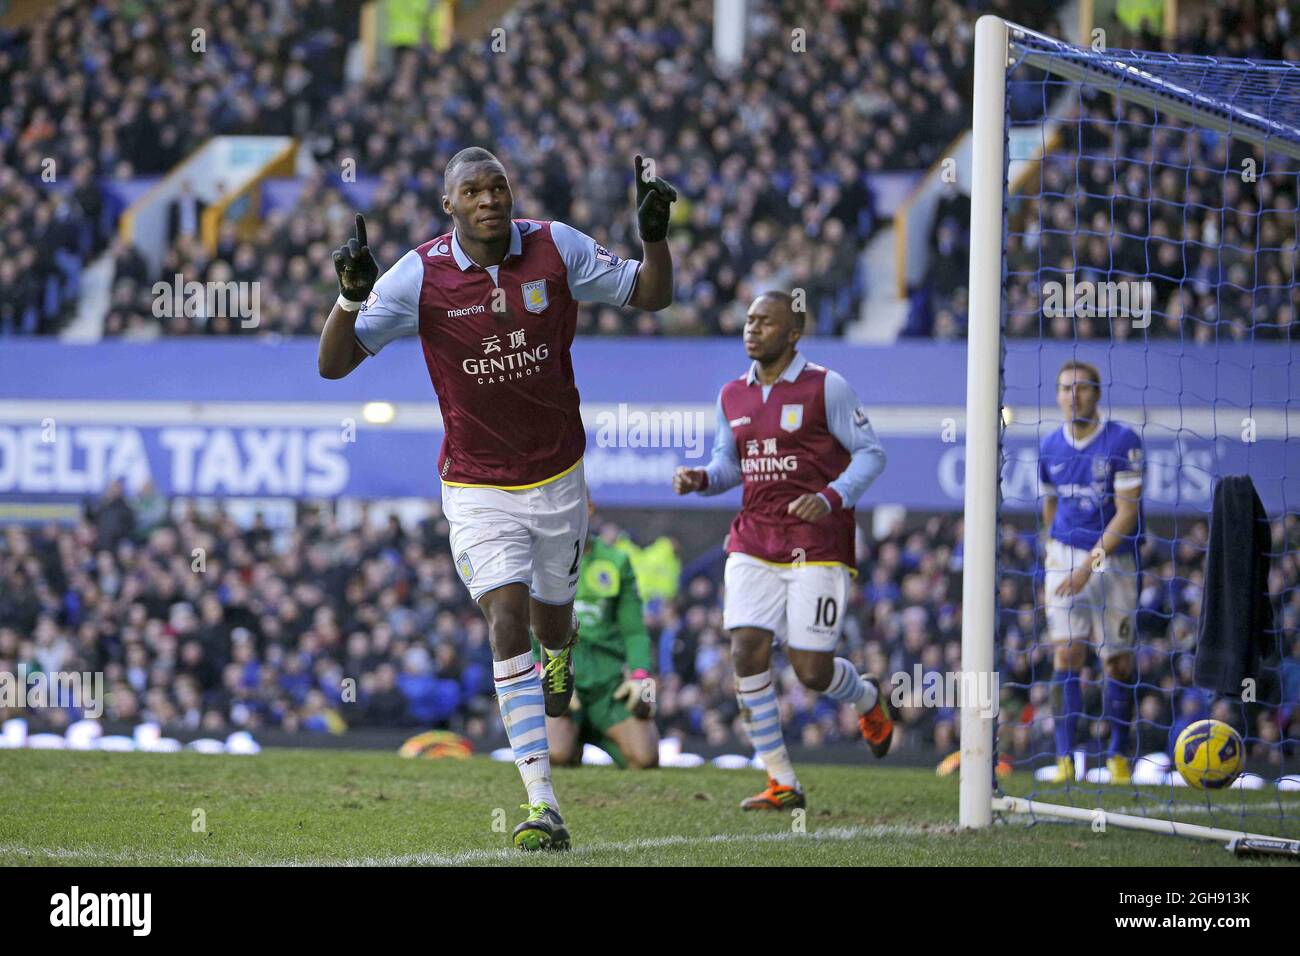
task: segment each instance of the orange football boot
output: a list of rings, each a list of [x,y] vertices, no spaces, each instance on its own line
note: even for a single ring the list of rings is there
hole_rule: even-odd
[[[769,776],[767,789],[742,801],[740,807],[744,810],[780,810],[804,808],[806,804],[803,792],[797,788],[780,784]]]
[[[862,678],[877,689],[877,702],[870,710],[859,716],[859,726],[863,737],[867,742],[876,758],[884,757],[889,751],[894,729],[893,720],[884,694],[877,679],[865,674]]]

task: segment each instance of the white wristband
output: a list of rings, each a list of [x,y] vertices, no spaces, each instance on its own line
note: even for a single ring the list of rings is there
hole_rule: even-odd
[[[336,304],[345,311],[355,312],[360,310],[364,305],[365,301],[354,301],[346,299],[341,293]]]

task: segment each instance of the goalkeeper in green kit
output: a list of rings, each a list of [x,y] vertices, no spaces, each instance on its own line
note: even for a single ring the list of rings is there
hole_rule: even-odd
[[[652,674],[652,644],[645,626],[641,600],[628,554],[605,543],[594,533],[589,537],[581,563],[574,608],[579,624],[578,637],[573,650],[575,698],[566,716],[545,719],[551,764],[560,766],[580,763],[584,743],[591,743],[606,751],[619,767],[646,768],[658,766],[659,733],[653,719],[656,687]],[[533,639],[533,657],[540,660],[538,645]],[[589,498],[589,512],[595,509]]]

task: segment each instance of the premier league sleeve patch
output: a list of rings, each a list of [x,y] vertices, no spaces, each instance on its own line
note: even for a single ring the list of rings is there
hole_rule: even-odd
[[[868,414],[865,406],[859,406],[854,410],[853,417],[854,423],[856,427],[861,428],[868,426],[870,424]]]
[[[599,260],[607,263],[612,266],[617,264],[620,260],[618,256],[612,253],[598,243],[595,247],[595,258]]]

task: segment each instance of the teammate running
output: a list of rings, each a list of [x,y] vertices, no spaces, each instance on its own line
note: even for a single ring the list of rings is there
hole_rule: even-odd
[[[861,732],[877,758],[886,755],[892,740],[893,722],[876,678],[859,675],[847,659],[835,657],[850,576],[856,562],[854,504],[885,467],[885,456],[865,411],[843,376],[808,361],[795,351],[804,326],[788,294],[771,292],[759,296],[749,307],[744,333],[745,351],[753,361],[746,374],[721,388],[717,409],[718,422],[711,460],[706,468],[677,468],[672,482],[676,493],[717,494],[743,482],[743,507],[731,526],[725,575],[724,626],[730,631],[742,720],[768,774],[768,788],[740,803],[743,810],[803,808],[806,801],[784,743],[770,663],[773,639],[785,638],[789,661],[803,686],[856,707]]]
[[[526,850],[568,848],[570,841],[552,785],[544,717],[562,715],[572,694],[573,602],[588,518],[582,459],[586,441],[570,354],[579,301],[660,310],[672,302],[672,263],[666,240],[670,208],[677,195],[638,155],[635,162],[636,200],[643,261],[623,260],[566,223],[512,219],[513,199],[505,168],[490,151],[473,146],[454,155],[445,168],[443,211],[452,218],[453,230],[410,251],[381,276],[369,249],[363,216],[356,216],[356,236],[332,255],[342,291],[322,331],[318,361],[321,376],[340,379],[396,338],[417,334],[443,417],[445,433],[438,464],[453,556],[461,578],[484,613],[489,627],[498,704],[528,796],[527,819],[514,830],[513,843]],[[534,668],[529,641],[529,626],[546,649],[545,684]]]

